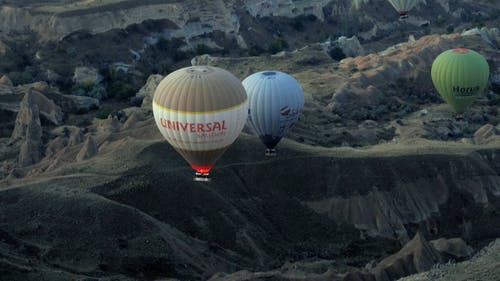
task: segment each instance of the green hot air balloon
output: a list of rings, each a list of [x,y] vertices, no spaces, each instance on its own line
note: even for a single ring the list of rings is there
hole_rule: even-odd
[[[476,52],[468,49],[460,48],[444,51],[433,61],[431,73],[433,84],[443,99],[450,105],[451,105],[457,114],[456,117],[460,118],[464,110],[474,101],[476,97],[485,92],[487,85],[489,74],[489,68],[488,64],[483,56]]]

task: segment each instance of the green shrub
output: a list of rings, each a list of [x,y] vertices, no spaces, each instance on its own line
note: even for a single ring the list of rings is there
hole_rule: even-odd
[[[6,75],[10,78],[10,79],[14,85],[14,86],[26,84],[34,82],[34,80],[33,75],[29,72],[28,71],[20,72],[14,71],[16,72],[11,72]]]
[[[196,46],[195,53],[198,55],[208,54],[213,52],[213,50],[208,46],[204,44],[199,44]]]
[[[124,81],[119,80],[117,81],[113,81],[110,88],[110,92],[112,96],[122,100],[127,100],[131,97],[135,95],[137,91],[128,83]]]
[[[447,33],[449,34],[453,33],[454,29],[454,26],[453,25],[449,25],[446,30]]]
[[[273,54],[276,53],[277,53],[285,49],[289,46],[287,41],[286,40],[282,38],[279,38],[274,41],[270,43],[268,47],[268,51]]]
[[[248,55],[251,56],[258,56],[265,52],[265,50],[261,47],[256,45],[252,45],[248,50]]]
[[[106,110],[104,110],[100,112],[96,115],[96,118],[101,119],[107,119],[110,114],[111,114],[112,110],[110,109]]]
[[[445,24],[445,19],[440,15],[439,15],[434,22],[436,26],[440,27],[443,26],[444,22]]]
[[[295,17],[297,18],[294,18],[291,24],[292,27],[297,31],[303,31],[305,27],[303,23],[301,18],[299,17]]]
[[[335,47],[330,50],[329,53],[328,53],[331,58],[337,61],[339,61],[345,58],[346,56],[343,51],[340,47]]]

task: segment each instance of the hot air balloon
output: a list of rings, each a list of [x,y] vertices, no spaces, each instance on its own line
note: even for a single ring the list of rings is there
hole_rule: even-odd
[[[418,0],[388,0],[395,9],[399,12],[400,18],[400,19],[404,19],[408,17],[408,14],[411,9],[417,5]]]
[[[243,85],[248,95],[249,101],[249,115],[247,123],[267,147],[266,152],[267,157],[276,155],[275,147],[284,135],[291,129],[298,119],[304,105],[304,95],[300,85],[293,77],[285,73],[277,71],[262,71],[251,75],[242,81]]]
[[[170,74],[161,81],[155,91],[152,104],[155,121],[160,131],[164,137],[173,147],[191,166],[196,171],[194,181],[210,181],[209,172],[216,161],[236,139],[244,127],[247,118],[248,106],[248,98],[240,80],[228,71],[220,68],[209,66],[194,66],[180,69]]]
[[[443,99],[452,106],[456,113],[456,118],[459,119],[464,110],[474,101],[477,96],[485,92],[487,85],[489,74],[489,67],[484,57],[472,50],[461,48],[444,51],[433,61],[431,72],[432,80],[435,87]]]

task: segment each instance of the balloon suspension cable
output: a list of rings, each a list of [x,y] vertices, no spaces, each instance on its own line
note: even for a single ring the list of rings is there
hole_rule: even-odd
[[[210,174],[207,172],[197,172],[196,171],[195,176],[193,179],[194,181],[205,182],[210,182],[211,180]]]
[[[271,149],[267,148],[265,152],[265,156],[271,157],[275,157],[277,155],[276,153],[276,149],[272,148],[274,149]]]
[[[455,115],[455,119],[458,120],[463,120],[463,116],[461,112],[456,112]]]

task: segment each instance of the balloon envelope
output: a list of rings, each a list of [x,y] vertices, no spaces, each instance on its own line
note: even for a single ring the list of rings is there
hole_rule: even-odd
[[[418,1],[419,0],[388,0],[391,4],[401,15],[405,15],[414,7],[415,7]]]
[[[243,85],[248,95],[249,101],[249,113],[248,124],[260,138],[262,142],[266,145],[268,149],[273,149],[281,139],[292,127],[296,122],[303,109],[304,103],[304,95],[300,85],[293,77],[285,73],[277,71],[263,71],[251,75],[243,80]]]
[[[160,131],[165,138],[185,159],[197,173],[207,175],[215,162],[236,139],[243,128],[247,119],[248,101],[246,93],[239,79],[227,71],[220,68],[208,66],[194,66],[180,69],[170,74],[162,80],[156,89],[153,100],[153,111],[156,123]]]
[[[474,101],[476,97],[484,92],[487,86],[489,74],[489,66],[483,56],[472,50],[460,48],[445,51],[438,56],[433,62],[431,72],[432,80],[435,87],[441,96],[447,103],[451,105],[456,112],[461,113]]]

